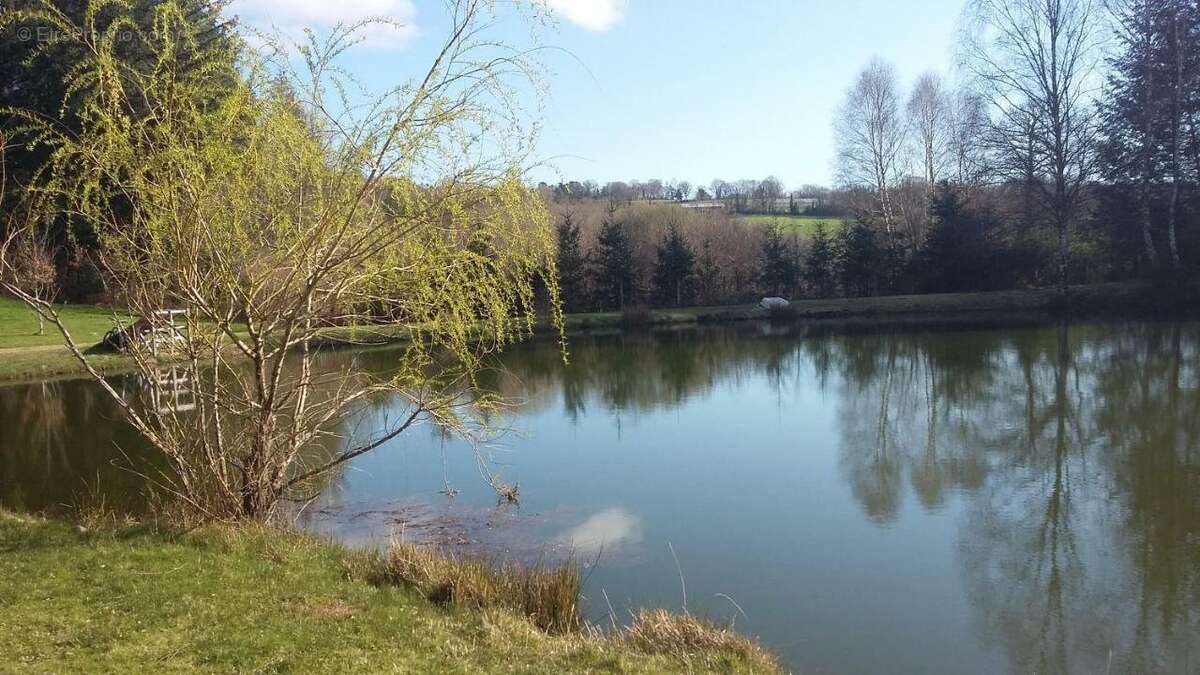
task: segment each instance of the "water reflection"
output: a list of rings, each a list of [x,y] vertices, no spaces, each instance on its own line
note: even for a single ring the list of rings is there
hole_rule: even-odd
[[[839,464],[845,481],[867,519],[884,528],[900,517],[908,497],[924,512],[939,513],[951,493],[965,497],[957,541],[965,588],[979,639],[1004,653],[1010,672],[1196,672],[1200,665],[1200,346],[1197,325],[1160,323],[1068,326],[1060,323],[1035,329],[938,331],[844,335],[795,335],[750,341],[728,333],[679,348],[680,335],[625,338],[587,350],[583,364],[559,380],[565,412],[572,417],[592,404],[611,412],[686,405],[689,399],[723,387],[737,388],[752,373],[778,392],[797,386],[836,390]],[[555,386],[554,379],[518,358],[508,364],[532,392]],[[797,381],[793,375],[811,370],[815,381]]]
[[[687,574],[689,592],[732,595],[751,617],[738,625],[763,636],[800,670],[921,672],[1188,673],[1200,671],[1200,327],[1195,323],[1130,323],[885,328],[745,325],[710,329],[574,338],[568,367],[551,344],[515,348],[484,378],[487,386],[522,402],[511,421],[519,430],[488,456],[494,467],[522,485],[521,512],[500,515],[465,455],[440,437],[417,434],[335,476],[312,523],[354,538],[370,536],[369,512],[390,528],[423,519],[463,542],[485,542],[497,551],[562,549],[621,563],[598,571],[591,583],[630,604],[674,603],[679,575],[663,544],[673,540]],[[84,382],[0,388],[0,501],[7,506],[42,508],[65,502],[88,479],[119,495],[136,494],[137,479],[112,467],[140,447],[99,391]],[[385,368],[388,352],[357,354],[362,368]],[[373,401],[354,429],[389,411],[388,401]],[[454,501],[441,494],[449,480],[464,493]],[[326,363],[339,368],[350,354],[329,354]]]
[[[635,516],[619,506],[598,512],[555,538],[576,555],[591,558],[605,552],[620,552],[627,547],[641,543],[642,538],[641,521]]]
[[[50,381],[26,385],[0,387],[0,507],[37,511],[75,507],[99,493],[113,508],[137,510],[144,480],[133,472],[128,453],[145,457],[144,447],[132,429],[120,422],[121,410],[100,389],[85,381]],[[152,469],[156,464],[151,460],[142,467]]]

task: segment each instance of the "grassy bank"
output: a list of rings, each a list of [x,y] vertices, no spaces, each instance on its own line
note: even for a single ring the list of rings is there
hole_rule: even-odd
[[[19,301],[0,296],[0,381],[18,382],[84,375],[84,369],[63,345],[61,335],[53,325],[47,324],[43,333],[39,334],[36,316]],[[60,314],[69,332],[84,351],[90,364],[102,373],[118,373],[133,369],[132,361],[119,353],[88,353],[114,325],[114,314],[110,309],[91,305],[67,305],[60,308]],[[370,345],[393,342],[407,334],[401,327],[389,326],[323,328],[320,338],[329,345],[362,344]],[[120,317],[127,324],[128,318]]]
[[[888,318],[985,313],[1063,311],[1053,288],[990,292],[799,300],[792,302],[783,317],[799,320],[843,319],[853,317]],[[57,332],[49,326],[44,336],[36,336],[37,324],[31,313],[15,300],[0,298],[0,381],[20,381],[82,374],[82,368],[59,342]],[[1148,282],[1123,282],[1071,287],[1069,311],[1073,313],[1115,313],[1131,310],[1143,311],[1161,303],[1162,294]],[[638,322],[653,326],[765,319],[770,316],[756,304],[654,310],[638,318]],[[81,344],[94,345],[112,325],[111,313],[98,307],[76,306],[64,310],[67,327]],[[330,344],[376,344],[403,339],[404,333],[395,327],[328,328],[321,337]],[[568,333],[620,330],[628,324],[627,318],[618,312],[567,314],[566,325]],[[128,360],[120,355],[98,354],[87,358],[102,372],[119,372],[131,368]],[[547,333],[552,327],[543,324],[538,329]]]
[[[1116,313],[1131,309],[1143,311],[1159,305],[1154,287],[1149,283],[1124,282],[1071,287],[1069,307],[1064,311],[1057,293],[1052,288],[972,293],[904,295],[857,298],[798,299],[773,317],[800,320],[826,320],[856,317],[871,318],[926,317],[940,315],[965,315],[1046,312],[1083,314]],[[757,304],[741,305],[653,310],[641,320],[651,326],[693,323],[712,323],[773,318]],[[567,331],[591,331],[622,328],[628,321],[618,311],[567,315]]]
[[[722,631],[694,627],[694,620],[648,611],[634,630],[604,635],[580,630],[550,634],[510,607],[460,602],[429,592],[447,586],[385,577],[397,564],[386,557],[350,551],[310,537],[259,526],[235,530],[211,526],[182,536],[137,526],[84,532],[66,524],[0,512],[0,668],[8,672],[140,672],[145,671],[294,672],[594,672],[771,671],[774,663],[752,643]],[[430,557],[426,564],[443,570],[455,563]]]

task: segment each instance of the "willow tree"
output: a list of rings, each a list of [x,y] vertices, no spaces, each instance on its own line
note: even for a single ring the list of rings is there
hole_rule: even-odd
[[[93,0],[82,25],[74,25],[50,3],[6,19],[47,22],[60,40],[76,40],[86,57],[72,73],[68,91],[82,98],[80,134],[60,135],[52,121],[17,110],[31,142],[48,144],[52,156],[30,198],[43,213],[69,212],[89,221],[101,237],[100,261],[112,296],[164,337],[134,343],[130,351],[145,384],[144,401],[128,400],[94,369],[52,305],[27,292],[18,280],[5,285],[59,329],[75,358],[122,408],[129,421],[170,463],[160,482],[197,516],[227,519],[266,519],[290,496],[311,491],[313,480],[424,422],[465,434],[498,402],[474,386],[485,356],[530,333],[535,319],[535,288],[549,287],[553,317],[561,325],[554,271],[554,241],[545,205],[525,185],[522,174],[536,129],[511,92],[538,80],[530,55],[490,39],[491,4],[477,0],[452,1],[448,36],[419,76],[373,98],[346,76],[337,63],[364,26],[349,26],[286,48],[240,46],[237,85],[221,97],[203,95],[221,64],[180,60],[200,38],[176,0],[157,5],[153,31],[141,31],[122,2]],[[357,335],[384,319],[409,338],[386,375],[314,368],[314,355],[330,326],[354,326]],[[188,413],[157,404],[167,393],[158,370],[165,358],[188,367],[197,406]],[[385,396],[403,410],[358,432],[344,421]],[[153,66],[122,60],[130,34],[141,43]],[[156,312],[165,308],[186,310],[183,331],[173,334]],[[86,24],[102,12],[119,16],[100,33]]]

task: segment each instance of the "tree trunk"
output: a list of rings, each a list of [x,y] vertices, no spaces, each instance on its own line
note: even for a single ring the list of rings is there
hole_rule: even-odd
[[[1168,216],[1168,241],[1172,267],[1178,271],[1180,264],[1176,235],[1176,226],[1180,188],[1181,173],[1180,168],[1180,143],[1179,139],[1181,123],[1183,78],[1183,46],[1180,41],[1179,28],[1179,11],[1177,6],[1172,13],[1172,34],[1175,65],[1175,81],[1173,82],[1171,143],[1172,147],[1172,188]]]
[[[1058,291],[1061,301],[1066,304],[1068,297],[1068,272],[1070,252],[1069,231],[1069,219],[1065,209],[1060,206],[1056,215],[1059,242],[1058,259]]]
[[[881,205],[885,227],[885,231],[890,235],[893,231],[893,214],[889,192],[886,185],[886,175],[880,185],[880,193]]]
[[[1021,234],[1026,234],[1033,229],[1033,203],[1036,177],[1035,170],[1033,129],[1031,125],[1026,128],[1026,143],[1023,172],[1022,215],[1022,224],[1025,231]]]
[[[1200,136],[1197,135],[1197,122],[1193,113],[1189,111],[1188,116],[1189,123],[1188,123],[1190,139],[1191,157],[1195,177],[1200,178]]]
[[[1149,37],[1143,39],[1144,58],[1143,66],[1146,70],[1146,78],[1142,112],[1143,118],[1143,166],[1141,180],[1140,211],[1142,236],[1147,258],[1151,268],[1156,268],[1158,264],[1156,250],[1151,231],[1150,186],[1153,167],[1153,156],[1151,139],[1153,135],[1154,74],[1153,53]],[[1152,4],[1150,0],[1145,0],[1143,5],[1145,30],[1147,37],[1152,27]]]

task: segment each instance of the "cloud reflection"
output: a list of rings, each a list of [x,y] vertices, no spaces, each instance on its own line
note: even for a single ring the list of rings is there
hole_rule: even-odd
[[[557,539],[576,553],[585,556],[596,555],[602,550],[610,552],[629,545],[640,543],[642,539],[641,519],[620,507],[613,507],[599,512],[589,517],[580,524],[564,532]]]

